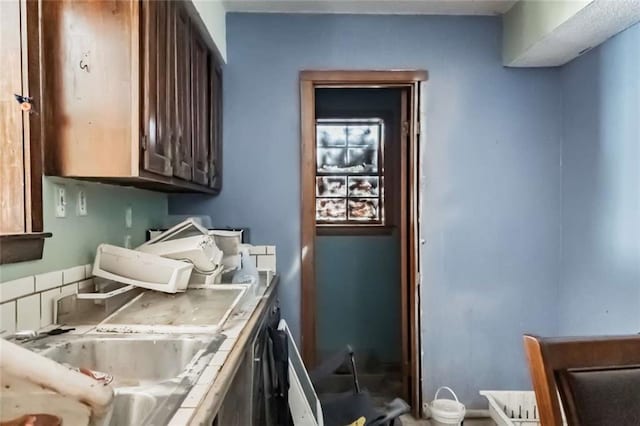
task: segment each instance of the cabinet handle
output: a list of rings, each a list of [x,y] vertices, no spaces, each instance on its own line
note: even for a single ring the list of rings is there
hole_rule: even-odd
[[[30,112],[32,108],[33,98],[31,97],[21,95],[17,94],[13,94],[16,100],[20,105],[22,111],[25,112]]]

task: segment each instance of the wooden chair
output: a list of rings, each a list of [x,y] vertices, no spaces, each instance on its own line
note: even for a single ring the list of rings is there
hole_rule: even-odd
[[[534,336],[524,335],[524,343],[534,390],[536,395],[541,426],[563,426],[563,418],[558,393],[561,399],[568,426],[640,426],[640,335],[582,338],[541,338]]]

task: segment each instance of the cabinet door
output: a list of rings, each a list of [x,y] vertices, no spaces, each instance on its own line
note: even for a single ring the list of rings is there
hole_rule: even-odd
[[[208,61],[209,51],[199,36],[192,30],[191,59],[191,70],[192,130],[194,157],[193,180],[197,183],[207,186],[209,184],[208,165],[209,160],[210,130],[209,122],[210,118],[210,106]]]
[[[25,232],[25,213],[24,174],[23,113],[12,94],[23,94],[22,86],[23,68],[21,61],[22,46],[20,22],[21,16],[21,3],[15,2],[0,2],[0,58],[2,62],[2,71],[0,82],[0,130],[2,137],[0,141],[0,199],[2,203],[0,210],[0,234],[11,234]]]
[[[252,374],[251,376],[253,359],[251,350],[247,350],[243,356],[240,365],[228,391],[225,396],[220,409],[213,423],[220,426],[247,426],[252,424],[251,419],[251,407],[252,401],[251,388]]]
[[[142,165],[143,169],[169,177],[173,174],[171,160],[171,134],[169,126],[169,80],[166,73],[170,72],[169,61],[169,27],[168,23],[170,6],[168,2],[160,1],[145,0],[142,4],[142,33],[143,41],[142,45],[143,55],[142,77],[143,83],[143,98]]]
[[[209,186],[219,192],[222,188],[222,95],[222,69],[215,62],[211,56],[213,62],[210,67],[211,73],[211,80],[210,84],[211,90],[210,94],[211,98],[211,108],[210,131],[211,132],[209,157],[210,161],[209,166]]]
[[[191,181],[193,177],[193,150],[191,128],[191,116],[190,99],[191,81],[190,77],[191,69],[191,36],[190,19],[183,3],[175,2],[175,34],[173,46],[176,73],[174,78],[175,86],[175,107],[176,113],[174,149],[174,175],[185,180]]]

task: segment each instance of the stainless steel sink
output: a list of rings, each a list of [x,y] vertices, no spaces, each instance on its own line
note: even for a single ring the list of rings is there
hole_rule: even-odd
[[[93,336],[81,337],[52,347],[42,352],[42,355],[55,361],[75,367],[81,367],[114,375],[115,387],[132,386],[138,386],[170,379],[179,375],[199,351],[204,349],[207,345],[208,341],[192,337],[166,338],[155,336],[146,336],[142,338],[135,336]]]
[[[149,394],[141,392],[118,392],[115,397],[113,406],[112,415],[109,423],[112,425],[142,425],[150,416],[155,410],[157,405],[157,401],[155,397]]]
[[[205,334],[165,335],[139,334],[98,334],[54,336],[24,345],[50,359],[74,367],[81,367],[114,375],[114,380],[110,385],[114,387],[115,397],[109,425],[160,425],[167,424],[224,340],[226,336]]]

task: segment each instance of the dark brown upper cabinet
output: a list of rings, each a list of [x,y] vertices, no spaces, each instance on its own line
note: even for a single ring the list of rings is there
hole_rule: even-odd
[[[192,180],[194,160],[193,153],[193,144],[191,126],[191,81],[190,77],[191,69],[191,28],[189,15],[184,7],[176,7],[174,11],[175,37],[174,50],[175,48],[174,60],[176,72],[175,85],[176,133],[175,137],[173,170],[174,176],[187,180]]]
[[[221,58],[191,1],[153,1],[78,2],[73,0],[41,2],[42,14],[41,27],[44,43],[43,55],[45,72],[43,91],[46,154],[45,170],[48,175],[82,178],[170,192],[201,192],[215,194],[221,190],[221,77]]]
[[[194,151],[194,169],[193,178],[194,182],[203,185],[209,185],[208,173],[210,133],[209,124],[211,100],[209,90],[210,86],[208,72],[208,58],[206,46],[198,35],[192,36],[191,53],[191,72],[192,130],[193,128],[192,136]]]
[[[0,264],[40,259],[43,253],[44,239],[52,235],[43,231],[42,178],[41,90],[40,41],[38,29],[38,4],[34,1],[21,0],[17,1],[0,1],[0,61],[2,68],[0,77]]]
[[[209,168],[209,184],[212,189],[216,191],[220,191],[222,187],[222,93],[222,69],[218,64],[214,64],[210,67],[211,85],[210,91],[212,98],[212,105],[210,123],[210,131],[211,133],[209,151],[209,157],[210,161]]]

